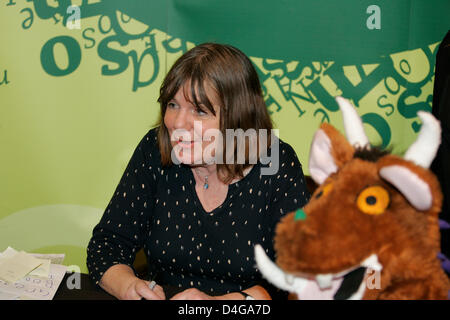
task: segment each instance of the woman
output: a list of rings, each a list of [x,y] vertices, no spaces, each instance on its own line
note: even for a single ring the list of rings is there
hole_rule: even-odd
[[[253,248],[258,242],[266,248],[271,248],[275,225],[284,214],[303,206],[309,198],[301,166],[292,148],[271,134],[272,124],[266,108],[257,74],[250,60],[240,50],[228,45],[206,43],[193,48],[177,60],[168,73],[161,87],[159,101],[161,108],[160,124],[146,134],[137,147],[101,220],[94,230],[88,249],[87,263],[91,279],[111,294],[121,299],[166,299],[162,285],[178,286],[182,290],[171,299],[268,299],[271,289],[261,278],[255,266]],[[132,267],[136,252],[143,247],[147,257],[150,278],[157,276],[157,285],[151,290],[147,282],[136,277]],[[273,249],[266,253],[273,258]]]

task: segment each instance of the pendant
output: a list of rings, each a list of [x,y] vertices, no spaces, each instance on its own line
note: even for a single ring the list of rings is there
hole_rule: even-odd
[[[208,183],[208,176],[205,176],[205,180],[203,188],[206,190],[206,188],[207,190],[209,186]]]

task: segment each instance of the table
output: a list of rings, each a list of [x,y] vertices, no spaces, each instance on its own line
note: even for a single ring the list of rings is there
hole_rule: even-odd
[[[89,278],[88,274],[78,273],[66,273],[53,299],[54,300],[117,300],[115,297],[109,294],[105,291],[99,287],[94,285]],[[184,289],[171,286],[163,286],[164,291],[167,299],[169,299],[177,293],[182,291]],[[74,283],[72,276],[79,277],[80,281],[80,289],[75,288],[73,289],[69,289],[68,281],[69,279],[69,284]]]

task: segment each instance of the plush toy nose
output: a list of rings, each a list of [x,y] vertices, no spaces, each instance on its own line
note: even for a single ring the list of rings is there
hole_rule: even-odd
[[[304,210],[300,208],[301,209],[299,209],[295,212],[294,221],[298,221],[299,220],[301,221],[306,219],[306,214]]]

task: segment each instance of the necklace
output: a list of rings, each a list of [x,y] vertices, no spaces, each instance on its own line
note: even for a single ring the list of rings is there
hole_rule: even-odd
[[[203,178],[204,182],[203,189],[207,190],[209,188],[208,179],[208,175],[207,175]],[[201,176],[200,174],[196,172],[197,176],[200,177],[201,180]]]
[[[204,181],[205,179],[203,187],[205,190],[208,189],[209,185],[208,184],[208,176],[205,176]]]

